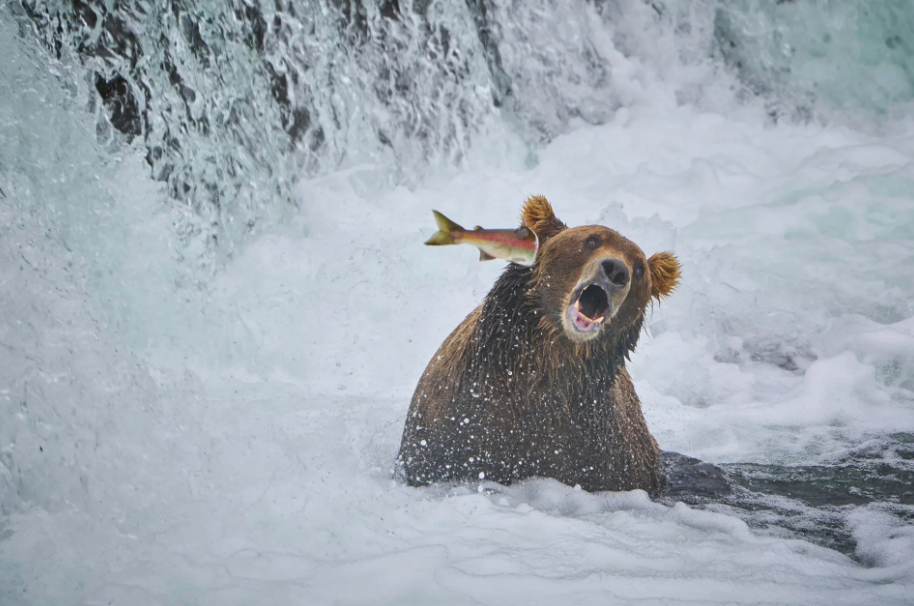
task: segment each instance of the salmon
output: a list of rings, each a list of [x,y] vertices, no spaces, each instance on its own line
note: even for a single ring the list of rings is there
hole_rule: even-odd
[[[515,229],[484,229],[478,226],[471,230],[466,230],[437,211],[432,210],[439,230],[424,244],[431,246],[470,244],[480,250],[480,261],[503,259],[524,266],[532,266],[535,262],[539,244],[538,236],[530,229],[525,226]]]

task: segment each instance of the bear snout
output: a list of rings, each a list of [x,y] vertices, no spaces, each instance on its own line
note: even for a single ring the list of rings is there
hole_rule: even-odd
[[[608,287],[623,288],[628,284],[630,277],[629,270],[623,261],[615,258],[607,258],[600,261],[600,270],[603,276],[609,282]]]

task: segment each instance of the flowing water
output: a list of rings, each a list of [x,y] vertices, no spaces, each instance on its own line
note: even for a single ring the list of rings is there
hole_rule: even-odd
[[[910,604],[914,593],[914,10],[908,2],[744,1],[331,1],[130,2],[17,0],[0,5],[0,399],[0,604],[298,604],[685,603]],[[458,222],[508,227],[528,194],[547,195],[565,223],[610,225],[650,252],[674,250],[685,268],[678,292],[653,310],[630,368],[652,432],[669,455],[670,489],[657,503],[640,492],[588,494],[550,480],[412,489],[393,481],[391,471],[411,391],[435,348],[485,294],[500,271],[499,263],[479,264],[471,249],[425,249],[434,207]]]

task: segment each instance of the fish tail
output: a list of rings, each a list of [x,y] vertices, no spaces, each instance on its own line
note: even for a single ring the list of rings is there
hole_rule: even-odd
[[[427,245],[437,246],[442,245],[449,245],[458,243],[455,237],[455,232],[465,231],[461,226],[455,223],[437,211],[433,210],[433,214],[435,218],[439,231],[432,235],[425,243]]]

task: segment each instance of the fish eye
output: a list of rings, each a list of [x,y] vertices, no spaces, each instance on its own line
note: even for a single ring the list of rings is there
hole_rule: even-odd
[[[602,239],[597,235],[590,235],[585,241],[585,247],[591,250],[595,250],[602,245]]]
[[[639,261],[635,266],[633,270],[633,276],[637,279],[642,277],[644,273],[644,265]]]

